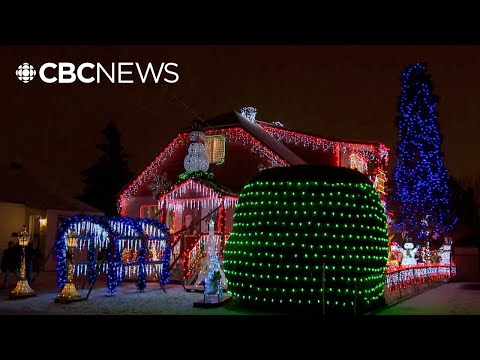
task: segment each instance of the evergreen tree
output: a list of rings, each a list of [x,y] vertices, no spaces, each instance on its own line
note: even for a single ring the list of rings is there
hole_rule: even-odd
[[[85,185],[83,194],[80,199],[90,205],[100,210],[104,211],[106,215],[117,215],[117,196],[120,191],[131,179],[133,175],[128,167],[127,156],[125,155],[123,146],[121,143],[121,135],[117,127],[114,123],[110,123],[101,131],[106,139],[105,143],[96,145],[101,150],[102,154],[95,164],[81,173]]]
[[[408,67],[401,77],[402,83],[402,92],[399,99],[399,115],[397,119],[397,125],[399,133],[397,148],[397,160],[394,175],[394,187],[391,195],[391,199],[398,210],[395,214],[397,226],[414,238],[428,238],[434,233],[440,234],[450,230],[455,222],[450,210],[451,196],[448,173],[444,163],[441,147],[442,140],[439,129],[437,107],[438,99],[433,93],[433,85],[425,64],[418,63]]]

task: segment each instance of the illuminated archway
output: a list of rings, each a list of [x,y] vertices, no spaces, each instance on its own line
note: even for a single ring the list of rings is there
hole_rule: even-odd
[[[58,230],[55,245],[55,251],[57,263],[57,285],[61,289],[66,282],[67,275],[66,258],[66,237],[71,227],[76,231],[79,239],[77,249],[83,256],[78,256],[81,260],[75,263],[73,272],[76,276],[85,275],[91,283],[98,274],[108,272],[109,277],[115,276],[113,281],[117,283],[123,281],[125,277],[130,278],[135,278],[141,265],[148,275],[158,274],[162,284],[169,283],[169,265],[171,252],[169,230],[162,222],[152,219],[137,219],[125,217],[102,217],[87,215],[72,216],[65,220]],[[139,263],[136,255],[143,247],[147,254]],[[121,255],[127,253],[133,254],[127,258]],[[112,266],[115,270],[112,274]]]

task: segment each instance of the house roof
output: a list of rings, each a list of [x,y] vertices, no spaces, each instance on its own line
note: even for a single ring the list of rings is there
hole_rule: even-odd
[[[279,130],[291,132],[301,135],[304,135],[320,139],[325,141],[338,142],[378,146],[386,146],[382,143],[377,141],[341,139],[337,138],[319,136],[310,132],[302,131],[284,126],[279,126],[273,123],[266,122],[257,120],[256,122],[262,128],[266,127],[271,128],[275,128]],[[233,111],[228,113],[222,114],[206,120],[202,122],[213,128],[220,127],[229,127],[233,125],[243,125],[246,123],[253,124],[236,111]],[[181,131],[190,131],[190,128],[186,128]],[[276,142],[277,141],[272,135],[272,137]]]
[[[318,157],[317,153],[308,154],[308,150],[304,149],[295,148],[296,145],[288,144],[272,135],[272,129],[279,131],[285,136],[293,135],[303,139],[305,134],[311,142],[312,139],[319,142],[339,142],[344,146],[357,145],[365,147],[366,151],[377,151],[383,147],[388,153],[388,148],[379,142],[365,141],[347,141],[322,138],[314,135],[303,133],[298,131],[276,126],[272,124],[259,121],[251,122],[236,111],[232,111],[206,120],[202,120],[203,124],[208,125],[204,130],[206,134],[221,131],[224,129],[232,129],[236,128],[257,140],[261,146],[267,150],[268,156],[276,158],[278,162],[287,165],[294,165],[309,164]],[[122,202],[124,198],[134,195],[139,187],[145,185],[156,170],[162,163],[166,157],[170,154],[187,139],[190,129],[182,129],[177,134],[134,178],[122,190],[118,201]],[[183,163],[178,166],[184,167]],[[234,189],[235,192],[240,189]]]
[[[0,178],[2,182],[0,189],[0,202],[5,202],[23,204],[31,208],[42,209],[69,210],[83,212],[89,212],[101,214],[102,212],[76,199],[65,197],[49,189],[33,177],[26,173],[24,169],[0,169]]]
[[[239,123],[251,134],[260,141],[291,164],[296,165],[306,164],[306,162],[281,142],[276,139],[262,128],[261,126],[255,123],[249,121],[235,110],[234,113],[238,119]]]
[[[292,165],[302,164],[306,164],[306,162],[293,152],[286,146],[264,130],[261,126],[256,123],[251,122],[236,111],[234,111],[220,115],[201,122],[207,124],[209,129],[213,128],[222,128],[239,126],[246,130],[264,145],[268,147],[278,155]],[[191,129],[183,129],[184,132],[189,132]]]
[[[165,195],[175,191],[183,186],[187,183],[196,183],[211,189],[216,193],[223,196],[229,196],[238,198],[238,194],[231,191],[225,187],[221,185],[211,181],[202,179],[192,179],[188,178],[180,181],[172,185],[163,191],[162,193],[158,194],[157,199],[164,197]]]

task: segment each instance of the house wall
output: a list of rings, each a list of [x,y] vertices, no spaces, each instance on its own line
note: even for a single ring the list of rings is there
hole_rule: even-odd
[[[338,166],[338,159],[337,152],[335,148],[333,148],[326,150],[321,149],[313,150],[308,147],[305,147],[303,143],[299,143],[297,144],[288,142],[284,142],[284,144],[301,158],[308,164],[312,165],[329,166]]]
[[[235,193],[239,193],[245,184],[262,169],[270,167],[268,159],[261,154],[251,151],[251,147],[244,144],[241,140],[227,139],[225,154],[225,161],[221,164],[210,164],[208,171],[214,173],[214,181],[224,186],[229,190]],[[184,166],[184,159],[188,152],[188,142],[181,145],[171,154],[166,159],[157,170],[160,175],[166,175],[169,183],[173,184],[179,181],[179,175],[185,171]],[[148,187],[153,180],[149,179],[139,186],[134,196],[127,199],[122,206],[122,216],[139,217],[140,205],[146,205],[155,203],[153,199],[151,190]]]
[[[34,272],[46,259],[45,271],[55,271],[56,265],[55,266],[53,247],[55,241],[57,230],[61,223],[61,220],[80,213],[78,211],[58,210],[49,210],[29,208],[22,204],[0,202],[0,252],[3,253],[3,251],[8,245],[8,241],[13,240],[18,241],[11,236],[12,232],[20,232],[23,225],[26,225],[31,236],[31,240],[34,243],[34,247],[39,249],[40,257],[37,264],[34,264]],[[89,213],[95,215],[103,215],[100,213]]]
[[[5,203],[0,203],[0,251],[3,251],[8,245],[8,241],[12,240],[17,241],[17,238],[12,238],[11,234],[15,232],[19,233],[25,224],[30,235],[30,240],[33,244],[34,248],[39,249],[41,257],[37,262],[33,264],[33,270],[36,271],[39,265],[43,263],[43,257],[46,241],[46,228],[44,221],[40,222],[40,219],[45,219],[46,215],[46,211],[42,209],[29,208],[23,204]]]
[[[233,206],[232,208],[228,208],[226,209],[225,218],[225,224],[226,232],[230,233],[233,229],[233,220],[234,212],[235,208]]]
[[[2,254],[4,249],[8,247],[8,242],[11,240],[18,240],[11,237],[12,233],[21,231],[23,225],[26,224],[26,206],[22,204],[16,204],[12,203],[0,202],[0,250]]]
[[[135,196],[129,198],[124,204],[122,208],[122,216],[132,217],[136,218],[140,217],[140,207],[143,205],[156,205],[157,203],[152,196]]]

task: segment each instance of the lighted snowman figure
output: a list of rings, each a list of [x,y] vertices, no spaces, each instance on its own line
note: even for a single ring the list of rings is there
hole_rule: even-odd
[[[209,162],[206,156],[204,141],[206,135],[201,131],[197,129],[197,125],[198,124],[194,123],[194,127],[189,136],[190,142],[188,149],[188,153],[184,160],[184,167],[187,173],[197,172],[199,171],[206,172],[209,167]]]
[[[419,244],[416,248],[412,242],[406,242],[403,249],[401,250],[403,254],[401,266],[406,266],[417,265],[417,260],[415,259],[415,255],[418,250],[419,246]]]

